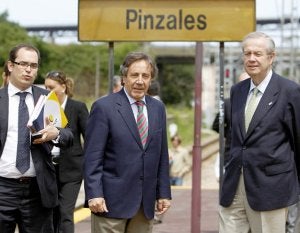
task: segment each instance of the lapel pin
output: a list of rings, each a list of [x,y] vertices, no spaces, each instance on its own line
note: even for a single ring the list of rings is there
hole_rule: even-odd
[[[273,102],[269,102],[268,106],[269,104],[269,106],[273,104]]]

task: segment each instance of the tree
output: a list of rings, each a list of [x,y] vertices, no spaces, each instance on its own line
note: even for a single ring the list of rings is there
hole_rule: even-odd
[[[164,64],[163,73],[159,77],[162,84],[161,88],[162,92],[162,99],[164,103],[173,105],[182,104],[189,107],[193,98],[194,82],[194,65],[190,64],[186,64],[182,65],[178,64]]]

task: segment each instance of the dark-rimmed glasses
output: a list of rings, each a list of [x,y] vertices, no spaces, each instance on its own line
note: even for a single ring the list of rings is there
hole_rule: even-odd
[[[32,69],[36,69],[40,66],[39,65],[38,63],[31,63],[22,61],[18,62],[14,61],[10,61],[13,63],[20,66],[21,68],[26,69],[28,67],[30,67]]]

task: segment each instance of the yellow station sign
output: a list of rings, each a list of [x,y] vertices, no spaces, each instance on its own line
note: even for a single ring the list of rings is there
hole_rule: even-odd
[[[79,40],[82,41],[225,41],[239,41],[248,33],[255,30],[256,23],[255,10],[255,0],[163,0],[134,0],[130,1],[126,0],[79,0]]]

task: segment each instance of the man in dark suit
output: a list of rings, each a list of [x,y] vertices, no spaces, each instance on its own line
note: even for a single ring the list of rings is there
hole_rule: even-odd
[[[42,144],[47,143],[49,147],[54,144],[58,146],[68,146],[72,144],[73,138],[73,134],[69,128],[59,129],[50,124],[40,131],[42,137],[35,140],[30,140],[30,135],[26,119],[22,125],[22,118],[31,113],[40,95],[49,93],[46,90],[32,85],[37,75],[38,68],[40,61],[40,55],[38,50],[30,45],[22,44],[15,47],[10,51],[9,58],[7,63],[10,74],[9,82],[7,86],[0,90],[0,104],[1,108],[0,117],[0,201],[0,232],[5,233],[14,233],[17,224],[20,233],[40,233],[44,223],[49,219],[52,213],[52,209],[58,204],[55,170],[51,160],[51,156]],[[26,111],[19,112],[19,102],[25,103]],[[27,137],[18,139],[18,134],[25,133]],[[20,163],[19,155],[24,156],[22,161],[28,161],[24,163]],[[19,149],[22,145],[22,153],[18,153]]]
[[[250,232],[277,233],[285,232],[285,223],[287,211],[287,207],[298,201],[299,188],[297,172],[299,175],[300,137],[300,89],[299,85],[272,72],[272,65],[275,58],[275,45],[273,40],[265,34],[260,32],[254,32],[247,35],[242,42],[244,68],[251,78],[234,85],[231,90],[231,117],[232,123],[231,132],[230,160],[226,163],[220,199],[220,233],[246,233]],[[251,119],[250,109],[253,114]]]
[[[121,77],[124,88],[118,92],[101,98],[94,103],[91,110],[86,130],[85,147],[84,182],[87,202],[92,213],[92,233],[116,232],[123,233],[129,232],[134,233],[151,233],[155,207],[158,213],[164,213],[170,206],[171,193],[169,179],[169,167],[165,109],[162,102],[146,95],[151,81],[157,73],[157,68],[153,61],[145,53],[134,52],[127,55],[121,67]],[[140,125],[145,131],[139,132],[138,124],[142,118],[145,124]],[[145,105],[142,110],[138,110],[142,101]]]

